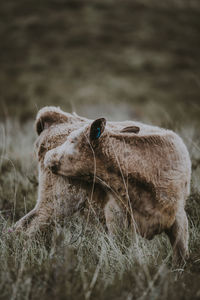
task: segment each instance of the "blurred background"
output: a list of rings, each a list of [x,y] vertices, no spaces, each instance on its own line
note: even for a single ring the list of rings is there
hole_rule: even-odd
[[[101,115],[113,120],[136,119],[142,120],[158,125],[171,127],[171,122],[185,123],[199,119],[200,107],[200,61],[199,57],[200,39],[200,2],[196,0],[168,0],[164,1],[152,0],[47,0],[40,1],[32,0],[10,0],[1,2],[0,12],[0,120],[16,119],[23,123],[28,120],[34,118],[39,108],[45,105],[56,105],[69,112],[74,111],[89,118],[95,118]]]

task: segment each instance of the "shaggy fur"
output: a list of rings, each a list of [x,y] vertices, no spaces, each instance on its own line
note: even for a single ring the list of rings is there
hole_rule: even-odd
[[[44,167],[44,159],[46,152],[64,143],[68,135],[74,131],[82,127],[86,124],[86,120],[82,120],[75,115],[65,113],[58,108],[52,107],[45,107],[38,112],[35,125],[38,136],[35,146],[39,165],[39,185],[37,202],[34,209],[17,222],[15,226],[16,230],[24,230],[29,237],[39,231],[49,230],[53,224],[57,223],[61,224],[75,213],[85,207],[85,215],[90,210],[90,215],[101,217],[102,205],[104,205],[106,194],[102,188],[99,188],[99,185],[87,184],[87,182],[80,179],[71,179],[55,175],[47,168]],[[100,204],[98,199],[102,199]]]
[[[116,219],[114,213],[119,212],[128,213],[128,222],[132,224],[135,230],[144,237],[151,239],[154,235],[164,231],[168,234],[174,251],[174,261],[186,258],[188,254],[188,222],[184,207],[185,203],[190,191],[191,165],[190,158],[186,147],[181,138],[174,132],[136,122],[129,121],[123,122],[109,122],[106,126],[106,120],[103,118],[91,122],[89,119],[84,126],[72,132],[67,138],[66,142],[62,145],[46,153],[44,165],[53,170],[56,174],[74,178],[78,177],[87,180],[89,183],[89,178],[95,178],[95,181],[108,188],[108,196],[109,200],[105,207],[105,215],[108,227],[111,232],[115,228],[112,222]]]

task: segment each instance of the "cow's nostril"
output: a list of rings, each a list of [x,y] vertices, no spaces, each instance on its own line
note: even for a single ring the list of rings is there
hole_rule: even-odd
[[[49,167],[52,173],[56,174],[58,172],[59,168],[59,163],[54,163],[50,166]]]

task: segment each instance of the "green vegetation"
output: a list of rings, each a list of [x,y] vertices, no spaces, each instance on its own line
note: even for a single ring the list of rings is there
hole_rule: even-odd
[[[0,31],[1,40],[0,55],[0,222],[0,299],[34,299],[76,299],[114,299],[118,300],[153,299],[200,299],[200,163],[200,107],[199,103],[200,89],[200,65],[199,54],[200,8],[199,1],[173,0],[162,1],[150,0],[121,1],[117,0],[72,1],[62,0],[37,1],[12,0],[1,3],[0,18],[1,22]],[[113,240],[97,226],[88,224],[77,215],[69,220],[64,228],[56,227],[48,245],[43,235],[29,242],[23,234],[17,235],[9,228],[13,223],[34,207],[37,197],[38,176],[37,171],[37,161],[34,155],[35,132],[33,126],[33,120],[39,108],[45,105],[60,105],[62,109],[76,112],[87,117],[95,118],[101,115],[113,120],[135,119],[172,129],[181,135],[188,147],[192,161],[192,191],[187,203],[190,231],[190,258],[183,268],[175,269],[171,264],[171,248],[164,234],[156,237],[150,241],[138,237],[136,241],[131,240],[129,232],[124,232],[120,240]]]

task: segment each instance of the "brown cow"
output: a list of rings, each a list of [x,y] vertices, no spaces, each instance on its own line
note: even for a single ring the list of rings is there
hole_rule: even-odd
[[[121,122],[108,122],[106,126],[106,119],[101,118],[83,125],[69,134],[64,144],[47,152],[44,161],[44,165],[56,174],[72,178],[82,178],[89,182],[89,178],[95,178],[95,181],[108,188],[109,200],[105,206],[105,215],[108,228],[111,232],[114,230],[115,212],[123,212],[129,215],[129,221],[142,236],[151,239],[154,235],[165,231],[168,235],[173,248],[175,261],[186,258],[188,254],[188,222],[184,207],[185,203],[190,191],[191,167],[190,158],[186,147],[181,138],[172,131],[131,121]]]
[[[104,203],[106,196],[105,191],[97,185],[89,184],[87,182],[80,179],[70,179],[55,175],[48,169],[44,167],[44,159],[46,152],[64,143],[68,135],[74,131],[82,127],[89,122],[79,117],[65,112],[55,107],[45,107],[39,111],[36,118],[36,131],[39,136],[38,137],[35,146],[39,164],[39,179],[38,198],[34,209],[32,210],[22,218],[15,224],[15,228],[17,231],[24,230],[28,236],[32,236],[39,231],[43,231],[50,228],[50,225],[57,223],[61,223],[85,206],[87,211],[92,208],[94,217],[101,217],[100,214],[103,209],[101,207]],[[97,199],[102,199],[100,204]]]

